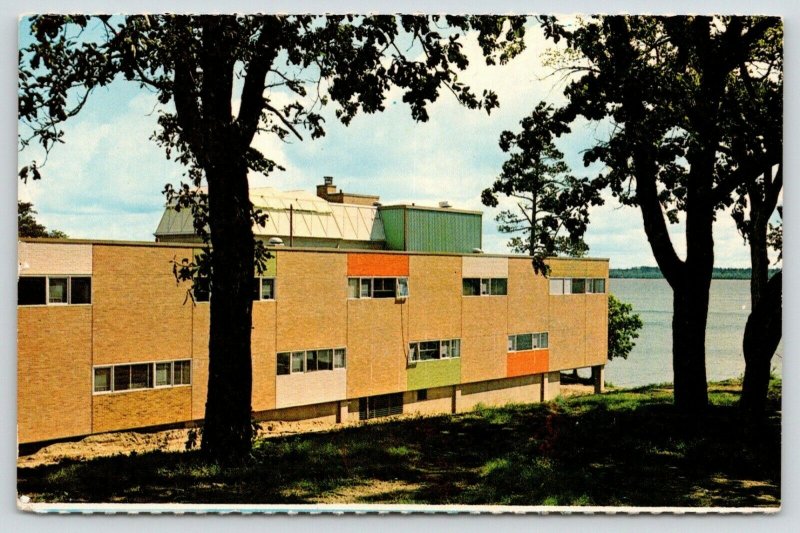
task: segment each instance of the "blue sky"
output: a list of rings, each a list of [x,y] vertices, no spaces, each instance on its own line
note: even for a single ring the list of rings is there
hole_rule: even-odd
[[[390,93],[384,113],[357,116],[347,128],[334,119],[332,105],[326,109],[327,135],[321,139],[300,141],[293,137],[288,144],[262,135],[254,144],[287,169],[268,177],[251,175],[251,185],[312,190],[326,174],[334,177],[336,185],[349,192],[380,195],[383,203],[410,202],[429,206],[446,199],[455,207],[484,211],[484,247],[487,252],[506,252],[507,237],[497,232],[494,217],[497,211],[481,205],[480,192],[494,181],[505,158],[496,141],[504,129],[516,129],[518,122],[541,100],[559,103],[562,89],[542,64],[542,54],[548,46],[535,27],[529,34],[527,51],[506,66],[485,67],[474,39],[466,41],[472,64],[459,78],[475,89],[492,88],[498,93],[501,107],[490,114],[461,107],[449,93],[443,91],[438,101],[429,107],[430,122],[415,123],[397,91]],[[94,92],[83,112],[66,124],[65,143],[53,150],[43,170],[44,180],[19,185],[19,199],[34,202],[41,223],[77,238],[152,240],[165,203],[161,192],[165,183],[179,183],[183,168],[165,159],[164,154],[149,138],[156,128],[155,95],[121,80]],[[611,258],[614,268],[655,264],[642,228],[641,214],[636,208],[620,207],[610,195],[605,206],[593,208],[586,238],[592,256]],[[721,214],[715,228],[715,250],[717,266],[749,266],[748,251],[727,214]],[[583,169],[581,152],[602,136],[601,128],[580,123],[559,144],[574,174],[593,176],[601,168]],[[683,253],[682,223],[671,228],[676,248]],[[33,149],[20,153],[20,166],[40,155]]]

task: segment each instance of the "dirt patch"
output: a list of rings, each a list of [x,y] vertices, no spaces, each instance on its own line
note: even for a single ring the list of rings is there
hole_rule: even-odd
[[[82,461],[121,454],[128,455],[134,452],[139,454],[158,450],[168,452],[185,451],[190,429],[173,429],[154,432],[121,432],[92,435],[78,441],[55,443],[44,447],[32,454],[18,457],[17,465],[25,468],[57,463],[65,459]],[[258,437],[265,438],[332,430],[360,424],[363,422],[350,422],[338,424],[320,420],[307,420],[303,421],[262,421]],[[570,384],[560,386],[560,394],[566,397],[593,394],[593,386]],[[394,417],[402,419],[436,415],[407,414]],[[381,423],[386,419],[377,419],[367,423]]]

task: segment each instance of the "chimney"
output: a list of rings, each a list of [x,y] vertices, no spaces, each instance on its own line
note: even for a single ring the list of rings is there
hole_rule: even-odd
[[[337,192],[336,186],[333,183],[333,176],[324,176],[324,183],[321,185],[317,185],[316,189],[317,191],[317,196],[328,201],[331,201],[331,197],[335,195]]]

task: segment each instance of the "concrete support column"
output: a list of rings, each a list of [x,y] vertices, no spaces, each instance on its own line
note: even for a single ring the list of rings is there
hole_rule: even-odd
[[[542,401],[547,401],[555,399],[560,393],[560,372],[556,371],[543,374],[542,379]]]
[[[458,386],[453,386],[452,407],[452,414],[459,412],[461,396],[461,388]]]
[[[548,379],[548,373],[541,374],[541,379],[540,396],[539,401],[542,402],[546,401],[547,397]]]
[[[595,394],[601,394],[605,391],[604,380],[604,365],[592,366],[592,377],[594,384],[594,390]]]
[[[336,415],[336,423],[342,423],[347,421],[348,413],[348,406],[349,402],[347,400],[343,400],[338,402],[338,407]]]

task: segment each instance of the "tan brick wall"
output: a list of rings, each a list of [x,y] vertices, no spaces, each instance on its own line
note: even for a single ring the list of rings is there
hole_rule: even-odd
[[[252,306],[253,326],[251,338],[251,348],[253,373],[252,380],[252,410],[259,411],[276,408],[276,339],[275,330],[277,301],[255,301]],[[276,297],[281,297],[279,292]]]
[[[192,306],[190,301],[184,304],[188,283],[176,284],[169,261],[191,256],[192,249],[103,245],[93,245],[93,348],[95,365],[139,361],[182,359],[190,357],[192,338]]]
[[[461,385],[460,396],[457,401],[456,412],[463,412],[472,410],[479,404],[487,406],[500,406],[512,403],[534,403],[539,401],[541,396],[541,375],[535,375]]]
[[[550,370],[559,370],[583,367],[585,361],[586,339],[586,306],[587,294],[569,295],[550,296],[550,324],[549,328]]]
[[[530,259],[526,258],[509,258],[508,305],[508,334],[542,332],[547,331],[549,324],[549,284],[547,278],[539,274],[534,274]]]
[[[461,320],[462,282],[461,271],[462,257],[445,256],[420,256],[410,256],[409,299],[409,336],[412,341],[457,338],[462,337]]]
[[[347,254],[340,253],[287,252],[277,252],[278,274],[276,279],[277,309],[277,352],[345,346],[347,334]]]
[[[207,396],[208,372],[208,341],[210,317],[210,305],[206,303],[199,303],[194,306],[192,316],[192,343],[191,347],[193,359],[192,368],[192,419],[196,420],[203,419],[205,415],[205,407]]]
[[[506,377],[507,331],[507,321],[508,307],[507,296],[471,296],[462,298],[462,317],[463,329],[461,361],[461,382],[465,383]]]
[[[17,317],[18,323],[17,403],[18,437],[20,442],[30,442],[91,433],[92,370],[91,353],[91,318],[92,308],[88,306],[39,306],[35,307],[18,307]]]
[[[586,343],[585,366],[602,365],[607,364],[608,346],[608,299],[607,294],[587,294],[586,299]]]
[[[347,331],[347,397],[360,397],[400,391],[406,389],[406,369],[407,363],[409,300],[399,301],[388,299],[358,299],[348,300],[347,307],[348,326]]]
[[[604,260],[582,260],[563,258],[552,258],[547,260],[547,264],[551,267],[550,277],[606,278],[608,277],[608,261]]]
[[[127,392],[93,395],[93,432],[100,432],[177,423],[190,420],[192,399],[191,386],[181,386],[171,388],[140,390]]]

